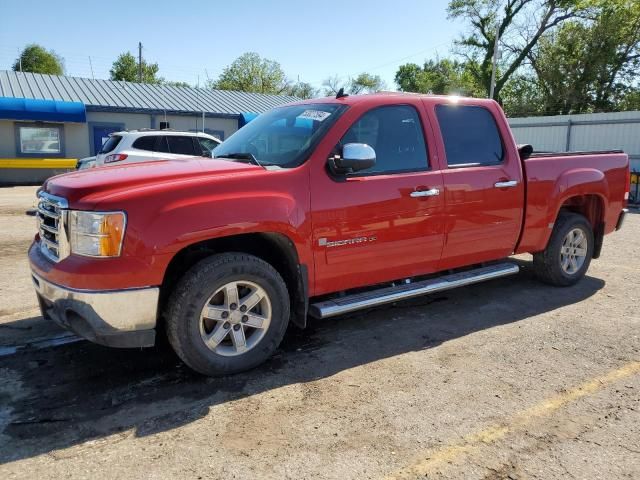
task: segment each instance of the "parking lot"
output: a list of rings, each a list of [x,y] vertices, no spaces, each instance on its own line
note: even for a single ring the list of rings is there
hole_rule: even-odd
[[[35,231],[35,219],[24,215],[35,199],[35,187],[0,188],[0,478],[288,478],[292,479],[435,478],[459,479],[640,478],[640,293],[636,285],[640,276],[640,214],[630,214],[623,230],[606,237],[602,258],[593,262],[586,278],[576,286],[563,289],[543,285],[532,277],[529,256],[517,257],[523,271],[517,276],[323,321],[311,320],[307,331],[290,330],[276,356],[254,371],[225,378],[204,378],[189,371],[165,346],[144,350],[115,350],[80,341],[40,318],[25,253]]]

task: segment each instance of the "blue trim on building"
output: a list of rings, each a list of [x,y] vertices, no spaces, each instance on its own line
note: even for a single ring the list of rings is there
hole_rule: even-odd
[[[85,105],[80,102],[71,102],[56,100],[41,100],[21,98],[0,97],[0,119],[32,121],[55,122],[63,122],[86,123],[86,112]]]

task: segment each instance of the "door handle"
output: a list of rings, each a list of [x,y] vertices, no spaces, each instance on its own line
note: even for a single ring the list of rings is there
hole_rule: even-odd
[[[515,187],[519,184],[517,180],[509,180],[507,181],[501,181],[494,184],[495,188],[508,188]]]
[[[433,189],[423,190],[417,191],[417,190],[410,193],[410,196],[414,198],[422,197],[426,197],[437,196],[440,194],[440,190],[436,188],[431,188]]]

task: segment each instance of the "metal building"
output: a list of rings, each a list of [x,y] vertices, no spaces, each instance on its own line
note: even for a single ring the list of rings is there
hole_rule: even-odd
[[[184,87],[177,87],[7,71],[0,71],[0,184],[23,183],[37,183],[54,174],[64,172],[75,167],[77,159],[94,155],[111,132],[127,129],[160,128],[165,121],[173,130],[204,131],[223,140],[254,116],[277,106],[294,101],[296,97]]]
[[[640,111],[586,114],[542,117],[510,118],[509,122],[517,142],[532,144],[535,151],[560,151],[614,150],[621,149],[630,156],[632,171],[640,172]]]

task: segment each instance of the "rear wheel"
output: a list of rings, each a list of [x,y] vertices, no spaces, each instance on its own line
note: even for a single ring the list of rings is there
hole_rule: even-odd
[[[546,249],[542,252],[534,254],[534,268],[537,275],[544,282],[558,286],[566,286],[573,285],[584,276],[588,268],[593,254],[594,244],[594,235],[590,224],[584,216],[574,213],[563,212],[559,216]]]
[[[289,298],[286,286],[278,272],[269,264],[254,256],[237,253],[227,253],[210,257],[196,264],[180,281],[170,300],[167,318],[167,335],[172,346],[180,358],[191,368],[205,375],[215,375],[235,373],[257,366],[274,353],[283,338],[289,319]]]

